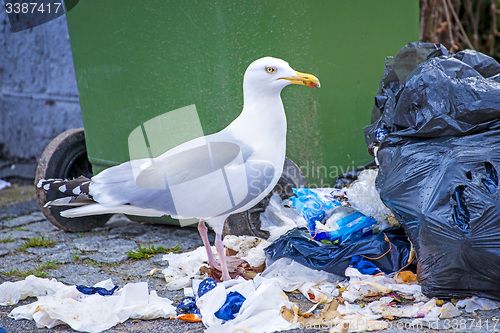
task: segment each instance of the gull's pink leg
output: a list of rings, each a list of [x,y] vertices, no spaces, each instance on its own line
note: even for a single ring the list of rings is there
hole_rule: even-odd
[[[215,245],[219,256],[219,260],[221,265],[222,277],[222,281],[227,281],[231,279],[231,278],[228,271],[226,260],[225,249],[222,241],[222,237],[220,233],[216,233],[215,240]]]
[[[212,269],[215,269],[215,259],[213,255],[208,237],[208,229],[205,224],[205,220],[201,219],[199,222],[198,226],[198,230],[202,239],[204,246],[206,250],[209,264]]]

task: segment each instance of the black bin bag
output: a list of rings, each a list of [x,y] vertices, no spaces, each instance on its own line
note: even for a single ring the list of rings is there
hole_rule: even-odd
[[[468,50],[451,55],[442,45],[413,43],[406,46],[387,67],[379,88],[372,117],[373,123],[364,129],[367,143],[378,147],[379,174],[375,183],[383,201],[397,217],[415,247],[418,259],[417,274],[424,293],[429,296],[457,298],[475,295],[500,300],[500,201],[498,185],[498,173],[500,169],[500,65],[493,59],[481,53]]]

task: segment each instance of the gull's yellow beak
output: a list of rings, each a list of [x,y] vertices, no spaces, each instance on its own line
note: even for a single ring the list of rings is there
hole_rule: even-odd
[[[284,78],[280,78],[282,79],[291,81],[292,84],[297,84],[306,85],[310,87],[320,87],[320,81],[314,75],[298,72],[296,71],[297,76]]]

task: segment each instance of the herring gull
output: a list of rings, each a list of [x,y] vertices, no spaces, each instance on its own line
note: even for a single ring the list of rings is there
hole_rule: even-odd
[[[243,79],[244,106],[240,115],[220,132],[196,138],[171,149],[156,158],[133,160],[107,169],[89,179],[82,177],[72,180],[40,180],[37,186],[46,190],[57,190],[69,196],[52,201],[47,205],[80,206],[60,212],[63,217],[76,217],[101,214],[116,213],[145,216],[157,216],[170,215],[175,218],[184,219],[194,218],[199,219],[198,228],[206,250],[210,267],[216,267],[216,262],[210,247],[205,222],[216,232],[215,245],[219,257],[223,280],[230,280],[222,238],[223,224],[229,215],[248,210],[264,198],[276,185],[282,173],[285,158],[287,125],[284,107],[280,95],[283,88],[291,84],[296,84],[319,87],[319,81],[315,76],[294,71],[284,60],[270,57],[265,57],[255,61],[248,66]]]

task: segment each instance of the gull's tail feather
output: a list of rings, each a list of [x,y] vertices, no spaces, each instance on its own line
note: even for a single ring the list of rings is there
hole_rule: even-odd
[[[89,184],[92,182],[89,178],[82,176],[72,180],[54,179],[41,179],[37,184],[37,188],[42,188],[46,191],[58,191],[66,195],[73,196],[78,196],[83,194],[89,197]]]
[[[82,206],[92,204],[96,202],[90,198],[86,194],[82,194],[76,197],[69,196],[49,201],[43,206],[45,207],[56,206]]]
[[[69,218],[85,216],[94,215],[106,214],[121,213],[131,215],[145,216],[158,217],[165,215],[165,213],[154,209],[146,208],[142,208],[130,205],[110,206],[106,206],[96,203],[80,207],[70,209],[60,212],[61,216]]]

